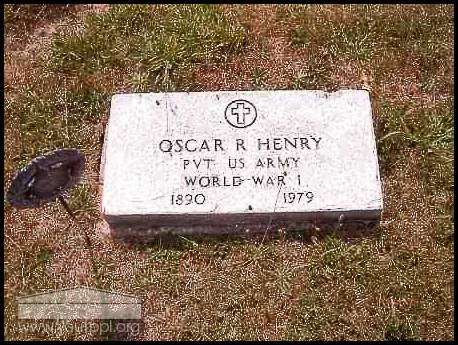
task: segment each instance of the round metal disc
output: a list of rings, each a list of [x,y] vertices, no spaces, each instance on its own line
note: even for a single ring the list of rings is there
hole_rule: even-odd
[[[17,208],[22,208],[37,207],[54,200],[61,195],[73,187],[79,182],[83,175],[85,162],[85,158],[82,152],[76,149],[57,149],[46,155],[38,157],[32,160],[30,164],[20,171],[12,183],[7,194],[7,199],[10,204]]]

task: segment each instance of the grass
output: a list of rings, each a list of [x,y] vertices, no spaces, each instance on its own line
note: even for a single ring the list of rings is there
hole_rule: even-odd
[[[385,338],[389,341],[407,341],[418,340],[418,336],[416,335],[418,332],[418,327],[414,327],[409,323],[397,323],[399,324],[394,323],[389,325],[385,334]]]
[[[291,77],[291,88],[299,90],[314,89],[327,89],[331,87],[332,83],[330,75],[330,69],[325,65],[321,64],[312,64],[299,71],[295,71]]]
[[[87,157],[85,180],[68,195],[69,206],[78,213],[79,223],[72,221],[57,202],[42,208],[18,211],[5,202],[4,302],[5,338],[13,340],[47,339],[228,340],[454,340],[454,188],[453,5],[111,5],[98,11],[89,5],[4,5],[5,51],[5,153],[4,164],[5,192],[14,174],[36,156],[58,147],[80,148]],[[252,89],[335,89],[364,87],[371,91],[385,208],[381,226],[365,236],[344,241],[339,234],[318,229],[282,229],[262,240],[258,236],[244,237],[162,236],[156,244],[121,244],[95,230],[99,221],[99,158],[112,93]],[[102,289],[136,295],[142,298],[141,334],[89,333],[46,334],[20,328],[31,323],[17,319],[17,297],[66,288],[80,284]],[[90,234],[98,272],[92,272],[88,252],[84,245],[83,228]],[[40,35],[44,27],[55,28]]]
[[[214,5],[171,6],[166,8],[159,8],[154,11],[147,5],[117,5],[110,7],[106,13],[89,15],[86,21],[84,33],[67,36],[57,36],[53,42],[53,64],[58,70],[71,72],[82,71],[87,74],[96,73],[105,68],[135,66],[132,83],[143,91],[160,89],[165,90],[173,90],[192,79],[192,69],[194,64],[212,61],[224,61],[228,52],[239,50],[243,43],[245,35],[244,29],[233,25],[218,14]],[[161,12],[162,20],[157,21],[157,12]]]
[[[290,18],[300,20],[301,25],[293,28],[290,33],[290,44],[307,47],[309,45],[320,45],[322,50],[335,56],[340,55],[347,55],[352,58],[358,60],[362,60],[371,59],[373,52],[375,39],[372,28],[373,22],[362,19],[350,24],[344,23],[337,24],[334,22],[327,20],[320,23],[311,19],[314,14],[303,10],[301,15],[290,14]],[[307,22],[306,26],[301,22]],[[311,20],[313,24],[310,25]]]
[[[266,69],[258,67],[255,67],[255,68],[253,72],[252,82],[255,87],[262,88],[267,85],[267,73],[268,71]]]
[[[424,159],[425,163],[433,163],[439,167],[452,164],[454,160],[454,148],[453,144],[454,136],[454,100],[452,98],[444,102],[438,103],[435,108],[429,109],[402,108],[388,103],[382,104],[381,111],[381,119],[382,123],[381,134],[381,138],[379,138],[380,148],[384,153],[382,156],[388,160],[395,160],[395,154],[405,148],[416,148]],[[452,184],[452,176],[437,174],[431,176],[427,174],[426,178],[446,187]],[[424,171],[430,174],[435,172],[428,169]],[[444,169],[451,172],[450,169]]]

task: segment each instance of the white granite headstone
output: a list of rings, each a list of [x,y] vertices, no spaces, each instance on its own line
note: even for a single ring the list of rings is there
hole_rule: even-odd
[[[369,93],[363,90],[344,90],[331,93],[320,91],[232,91],[177,93],[117,94],[112,97],[110,118],[106,132],[102,165],[102,213],[110,226],[125,225],[152,227],[231,227],[299,224],[304,221],[327,220],[379,220],[382,209],[382,196]]]

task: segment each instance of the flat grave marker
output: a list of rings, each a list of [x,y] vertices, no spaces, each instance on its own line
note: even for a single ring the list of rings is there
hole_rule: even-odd
[[[369,92],[362,90],[343,90],[331,93],[320,91],[283,91],[239,91],[119,94],[113,96],[109,121],[106,132],[101,172],[103,184],[102,197],[102,214],[110,226],[176,227],[181,229],[264,227],[271,225],[299,225],[305,222],[348,220],[379,221],[382,210],[382,196]]]

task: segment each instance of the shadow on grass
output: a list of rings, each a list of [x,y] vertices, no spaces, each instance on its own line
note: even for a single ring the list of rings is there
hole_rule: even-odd
[[[361,238],[368,237],[378,233],[380,230],[379,222],[365,221],[343,224],[339,225],[325,224],[313,225],[294,228],[276,228],[249,230],[236,230],[232,229],[232,232],[227,232],[228,228],[221,228],[221,233],[214,227],[212,233],[180,233],[180,228],[168,229],[162,228],[162,232],[151,233],[151,230],[127,228],[129,229],[111,228],[111,234],[116,242],[123,243],[127,245],[141,250],[147,248],[158,248],[178,250],[188,250],[203,245],[231,245],[256,244],[260,245],[265,244],[290,242],[307,244],[314,243],[319,243],[330,237],[335,238],[345,243],[351,243]]]

